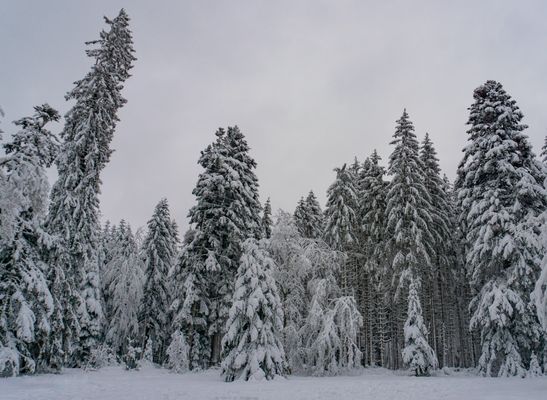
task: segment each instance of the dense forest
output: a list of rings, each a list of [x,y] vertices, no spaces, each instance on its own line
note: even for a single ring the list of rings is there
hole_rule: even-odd
[[[236,126],[217,129],[198,159],[202,170],[193,189],[195,203],[188,213],[190,229],[179,233],[166,199],[160,199],[146,227],[134,230],[127,221],[101,223],[100,215],[101,172],[108,166],[120,108],[124,106],[123,87],[136,60],[129,17],[123,9],[114,19],[105,18],[106,26],[97,40],[87,43],[90,69],[65,97],[74,104],[64,117],[64,127],[58,138],[46,126],[62,117],[48,104],[34,106],[34,112],[14,122],[13,134],[4,136],[0,168],[0,377],[59,371],[66,367],[93,369],[120,362],[132,370],[147,362],[179,372],[217,367],[226,381],[293,374],[332,375],[363,366],[408,369],[418,377],[444,367],[473,368],[482,376],[526,376],[543,374],[547,366],[547,142],[537,157],[527,136],[521,110],[499,82],[489,80],[470,93],[467,141],[454,183],[441,173],[435,147],[428,134],[419,139],[406,109],[393,126],[391,156],[383,161],[374,149],[338,167],[323,210],[314,192],[305,187],[294,211],[272,211],[270,199],[261,202],[255,161],[242,131]],[[47,171],[54,166],[59,174],[50,188]]]

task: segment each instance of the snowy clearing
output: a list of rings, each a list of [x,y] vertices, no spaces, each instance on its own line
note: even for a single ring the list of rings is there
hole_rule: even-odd
[[[125,371],[122,367],[112,367],[93,372],[67,369],[62,375],[25,376],[0,380],[0,399],[5,400],[82,400],[86,399],[101,400],[179,400],[183,399],[240,400],[273,400],[334,399],[339,400],[360,399],[383,400],[394,399],[447,400],[456,399],[507,400],[511,399],[544,400],[547,392],[547,377],[531,379],[509,378],[484,378],[460,374],[439,377],[419,378],[401,375],[385,369],[365,369],[361,375],[316,378],[295,376],[268,382],[241,382],[226,383],[221,380],[218,369],[200,373],[174,374],[164,369],[149,368],[134,372]]]

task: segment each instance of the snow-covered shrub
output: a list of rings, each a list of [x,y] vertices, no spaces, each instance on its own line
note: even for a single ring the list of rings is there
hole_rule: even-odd
[[[321,279],[316,284],[315,292],[306,322],[302,328],[301,333],[306,356],[305,360],[306,368],[316,376],[329,375],[336,375],[343,371],[357,368],[360,364],[362,355],[357,344],[358,331],[362,323],[362,319],[353,296],[344,296],[333,299],[329,298],[329,287],[333,282],[326,279]]]
[[[133,346],[133,340],[129,339],[126,352],[123,357],[124,364],[127,370],[139,370],[139,362],[142,350],[139,346]]]
[[[167,360],[166,367],[177,373],[183,373],[188,371],[189,367],[189,349],[187,343],[183,334],[180,330],[176,330],[171,337],[171,342],[168,347],[166,352],[167,356]]]
[[[118,364],[116,356],[111,348],[107,344],[103,344],[92,350],[88,360],[84,367],[85,370],[91,371],[103,368],[104,367],[117,365]]]
[[[19,369],[19,354],[14,350],[8,347],[0,346],[0,377],[8,377],[17,376]]]

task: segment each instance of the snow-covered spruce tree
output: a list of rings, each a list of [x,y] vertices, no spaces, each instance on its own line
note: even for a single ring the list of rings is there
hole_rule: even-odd
[[[528,364],[531,352],[542,337],[534,306],[530,301],[530,295],[540,273],[540,256],[544,253],[539,239],[538,216],[547,209],[547,197],[543,184],[545,180],[545,169],[535,157],[527,137],[522,131],[527,127],[521,123],[523,116],[516,103],[505,91],[499,82],[488,81],[474,91],[474,102],[470,108],[468,143],[464,150],[464,157],[459,166],[456,184],[460,213],[460,221],[466,236],[466,262],[474,292],[471,308],[472,312],[471,327],[480,333],[481,351],[478,367],[481,374],[488,376],[525,375],[523,364]]]
[[[386,307],[386,297],[390,283],[386,269],[384,250],[385,233],[386,229],[385,214],[387,185],[384,180],[385,168],[380,165],[380,158],[375,149],[370,157],[366,159],[358,176],[359,198],[358,214],[360,251],[363,256],[364,264],[360,270],[359,276],[358,305],[364,319],[364,325],[362,333],[361,344],[364,354],[364,360],[366,364],[386,365],[385,343],[388,339]]]
[[[544,146],[543,144],[541,156],[544,163],[547,163],[547,135],[545,138]]]
[[[117,112],[127,102],[121,95],[124,81],[129,77],[129,71],[134,60],[131,33],[128,26],[129,19],[123,8],[114,20],[105,19],[110,29],[101,33],[99,41],[89,42],[95,46],[86,53],[94,60],[91,69],[84,78],[76,82],[74,89],[67,94],[67,100],[74,100],[75,104],[65,116],[66,121],[61,136],[64,141],[60,154],[56,161],[59,177],[53,188],[47,226],[49,232],[59,240],[48,256],[51,269],[49,278],[50,288],[54,296],[60,296],[56,302],[62,313],[62,321],[56,321],[57,328],[51,336],[51,340],[62,343],[64,350],[70,358],[70,365],[82,365],[100,339],[103,314],[101,306],[98,255],[100,173],[108,162],[112,152],[110,145],[118,119]]]
[[[152,340],[153,345],[152,352],[152,361],[161,365],[164,361],[166,348],[168,344],[170,330],[169,325],[169,310],[171,302],[167,278],[176,260],[178,241],[178,234],[172,222],[167,201],[163,198],[157,205],[152,216],[147,225],[147,231],[141,251],[142,255],[144,272],[144,283],[143,296],[139,313],[139,322],[143,347],[148,340]]]
[[[357,193],[351,173],[345,165],[341,168],[335,168],[336,178],[334,183],[329,187],[327,195],[327,203],[325,213],[325,229],[323,237],[327,244],[336,250],[343,251],[356,241],[356,233],[355,228],[356,224],[358,199],[357,198]]]
[[[271,235],[272,224],[271,215],[272,212],[271,207],[270,199],[269,196],[264,206],[262,217],[262,221],[263,237],[268,239]]]
[[[304,197],[301,197],[298,202],[294,212],[293,215],[294,221],[301,235],[304,235],[305,231],[305,227],[306,223],[305,224],[306,216],[306,206],[305,202]]]
[[[167,359],[166,366],[174,372],[179,373],[183,373],[189,371],[189,361],[188,346],[186,342],[185,338],[183,334],[180,330],[175,330],[171,336],[171,340],[169,345],[166,351]]]
[[[264,248],[265,242],[258,243],[255,239],[248,239],[243,244],[243,252],[238,270],[232,304],[226,326],[226,333],[222,341],[223,352],[222,373],[225,380],[229,382],[239,379],[245,380],[254,379],[258,380],[265,379],[270,380],[276,377],[285,375],[287,368],[284,351],[281,342],[281,333],[283,325],[283,316],[281,304],[273,274],[274,263]]]
[[[408,296],[408,307],[407,318],[404,327],[404,347],[402,351],[403,363],[417,376],[429,375],[430,369],[436,369],[438,365],[437,357],[427,340],[428,333],[422,315],[422,310],[418,293],[418,284],[415,279],[411,278]]]
[[[334,375],[360,366],[362,355],[358,347],[358,336],[362,323],[362,317],[357,308],[356,302],[353,296],[344,296],[336,279],[337,271],[344,266],[345,260],[344,254],[333,250],[322,241],[308,240],[304,244],[304,255],[310,265],[310,277],[307,287],[307,293],[309,297],[309,307],[304,324],[299,331],[303,350],[305,371],[317,376],[326,375]]]
[[[303,196],[299,201],[294,213],[294,220],[303,238],[317,239],[322,237],[324,229],[324,218],[323,213],[313,191],[310,191],[308,195],[304,200]]]
[[[191,368],[196,368],[196,361],[203,368],[219,362],[220,350],[220,343],[231,302],[237,269],[241,252],[241,244],[247,238],[258,238],[262,237],[261,207],[258,196],[258,181],[254,172],[257,163],[249,156],[249,147],[238,126],[230,127],[226,131],[219,129],[216,134],[217,140],[202,153],[199,163],[204,169],[193,192],[198,203],[189,211],[190,222],[195,230],[194,238],[185,251],[188,258],[189,271],[187,276],[185,306],[185,324],[191,328],[185,333],[191,349]],[[194,343],[199,343],[199,351],[194,348]]]
[[[428,213],[432,217],[428,227],[433,239],[430,268],[425,270],[421,277],[422,297],[424,307],[424,316],[431,326],[431,342],[438,356],[441,357],[443,367],[448,360],[448,354],[441,352],[448,347],[447,336],[453,337],[453,332],[442,334],[448,328],[453,326],[454,316],[450,314],[450,306],[453,302],[450,294],[455,288],[452,271],[454,267],[454,232],[457,227],[452,225],[453,219],[451,219],[453,210],[450,204],[450,195],[446,190],[446,185],[441,176],[436,151],[427,132],[420,147],[420,157],[423,167],[424,185],[429,195],[430,200]]]
[[[13,135],[11,142],[4,144],[5,156],[0,158],[0,168],[4,178],[0,183],[0,193],[4,201],[9,200],[8,204],[2,204],[0,214],[11,214],[13,218],[11,226],[6,226],[7,220],[2,220],[0,240],[0,361],[0,376],[18,375],[20,373],[32,373],[42,368],[41,361],[43,347],[51,330],[50,317],[53,311],[53,300],[46,281],[46,266],[42,257],[42,248],[49,246],[51,239],[43,229],[47,209],[49,186],[46,170],[52,163],[57,153],[58,147],[57,139],[44,127],[48,122],[59,120],[59,114],[48,105],[36,106],[34,115],[14,122],[21,129]]]
[[[335,168],[336,178],[334,183],[328,188],[325,215],[325,227],[323,238],[327,244],[335,250],[346,252],[350,252],[357,241],[357,230],[358,226],[357,222],[358,204],[357,190],[354,185],[355,179],[351,171],[347,169],[345,163],[342,168]],[[352,284],[355,280],[354,272],[351,263],[351,255],[348,253],[348,259],[343,268],[340,272],[342,289],[349,294],[352,290]]]
[[[303,238],[317,239],[321,238],[324,230],[324,216],[318,201],[313,191],[310,190],[306,198],[305,203],[305,208],[306,214]]]
[[[424,184],[423,165],[419,157],[419,150],[413,126],[405,109],[402,116],[398,121],[392,143],[395,147],[390,157],[388,171],[392,178],[389,184],[386,199],[386,219],[387,223],[385,249],[389,267],[387,272],[392,281],[391,294],[393,303],[391,309],[391,322],[393,331],[391,341],[391,361],[390,368],[399,368],[399,356],[402,349],[402,333],[400,328],[399,321],[404,320],[406,293],[410,277],[420,278],[425,272],[430,264],[430,255],[432,251],[433,238],[429,230],[432,220],[430,213],[430,197]]]
[[[134,339],[139,335],[138,312],[139,304],[141,304],[143,285],[143,270],[136,243],[129,224],[121,220],[116,231],[117,235],[115,252],[107,268],[107,279],[110,283],[107,289],[111,303],[112,311],[106,336],[106,341],[118,355],[122,356],[127,353],[128,338]]]
[[[290,372],[304,372],[305,355],[300,331],[304,323],[308,312],[309,302],[306,287],[310,272],[310,264],[304,253],[303,240],[295,223],[292,215],[280,210],[276,216],[271,236],[268,242],[268,251],[275,263],[273,275],[276,281],[284,317],[282,340]]]

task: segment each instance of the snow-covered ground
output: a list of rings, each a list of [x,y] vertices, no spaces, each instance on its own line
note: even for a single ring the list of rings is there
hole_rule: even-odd
[[[461,373],[452,375],[423,378],[410,377],[382,369],[366,369],[360,375],[316,378],[312,377],[294,377],[267,382],[223,382],[216,371],[179,375],[151,367],[135,372],[129,372],[117,367],[112,367],[93,372],[84,372],[80,370],[66,370],[62,375],[45,375],[0,379],[0,400],[7,400],[138,400],[181,400],[185,399],[232,400],[260,400],[264,399],[279,400],[324,399],[346,400],[355,399],[385,400],[389,399],[402,400],[479,400],[543,400],[547,399],[547,377],[530,379],[510,378],[482,378]]]

